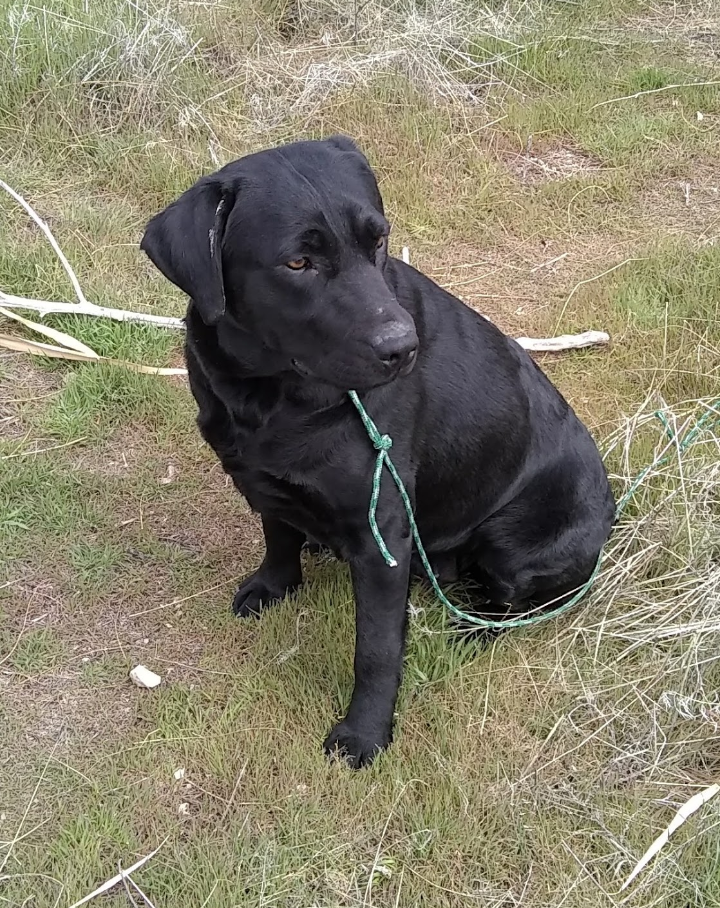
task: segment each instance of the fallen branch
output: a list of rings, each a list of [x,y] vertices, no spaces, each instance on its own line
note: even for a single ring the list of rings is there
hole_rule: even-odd
[[[122,869],[120,862],[118,862],[118,868],[127,895],[134,908],[139,908],[139,907],[128,885],[128,882],[133,887],[143,900],[143,901],[148,908],[155,908],[152,902],[127,872]]]
[[[91,310],[96,308],[85,297],[75,273],[54,237],[48,226],[25,200],[21,195],[0,179],[0,186],[20,205],[43,232],[57,255],[72,284],[80,304]]]
[[[75,273],[47,224],[24,198],[0,178],[0,188],[4,189],[25,211],[43,233],[58,257],[69,278],[78,299],[77,303],[47,301],[20,297],[0,291],[0,301],[8,308],[20,308],[37,312],[43,317],[52,313],[58,313],[99,316],[121,321],[146,322],[169,328],[183,328],[185,323],[180,319],[99,306],[87,300]]]
[[[120,862],[118,862],[118,868],[120,876],[128,898],[132,904],[133,908],[139,908],[137,903],[128,884],[129,877],[125,873],[122,868]]]
[[[33,354],[79,361],[104,361],[148,374],[167,375],[187,374],[185,369],[158,368],[100,357],[93,350],[69,335],[27,320],[7,310],[22,309],[38,312],[41,318],[49,314],[70,314],[109,318],[115,321],[148,323],[165,328],[184,330],[185,326],[183,319],[99,306],[87,300],[74,271],[46,223],[23,197],[0,179],[0,185],[25,211],[44,233],[60,260],[72,284],[78,299],[78,303],[48,301],[16,296],[0,290],[1,314],[19,321],[26,326],[59,342],[60,346],[31,341],[0,334],[0,347]],[[589,331],[576,335],[567,335],[551,338],[516,338],[517,342],[527,351],[552,352],[607,344],[610,338],[606,332]],[[410,256],[408,247],[402,247],[402,261],[409,265]],[[577,289],[579,285],[571,293],[566,304]]]
[[[179,318],[142,313],[109,307],[103,307],[90,303],[86,304],[58,301],[45,301],[8,294],[0,290],[0,301],[5,308],[12,309],[21,309],[37,312],[41,318],[51,314],[61,314],[88,315],[108,318],[114,321],[150,324],[169,329],[184,330],[185,326],[183,320]]]
[[[515,339],[520,346],[529,351],[544,352],[556,352],[571,349],[577,349],[591,346],[608,344],[610,340],[609,333],[591,330],[580,334],[572,335],[566,335],[550,338],[536,338],[520,337]]]

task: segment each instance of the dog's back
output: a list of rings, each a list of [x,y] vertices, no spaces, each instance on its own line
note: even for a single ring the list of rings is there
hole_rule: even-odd
[[[607,475],[595,443],[570,406],[525,350],[478,314],[404,263],[394,260],[388,265],[389,279],[401,301],[413,315],[425,355],[388,408],[416,408],[414,443],[418,466],[416,488],[418,519],[424,541],[435,558],[453,553],[459,566],[481,580],[492,604],[508,603],[519,609],[544,597],[550,599],[582,584],[590,575],[613,523],[615,506]]]

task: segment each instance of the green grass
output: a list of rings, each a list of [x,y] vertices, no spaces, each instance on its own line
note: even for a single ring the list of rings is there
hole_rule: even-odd
[[[65,908],[160,844],[160,852],[133,877],[158,908],[466,906],[603,907],[621,903],[620,883],[681,803],[717,778],[717,610],[719,531],[717,433],[705,432],[691,450],[655,468],[625,512],[594,595],[560,621],[488,640],[458,631],[423,586],[416,586],[394,747],[364,773],[327,763],[319,745],[352,694],[353,603],[346,567],[308,559],[303,590],[257,622],[237,622],[228,611],[233,585],[263,557],[260,527],[200,442],[187,385],[114,367],[38,361],[7,353],[0,360],[0,617],[0,904]],[[543,336],[598,327],[611,332],[611,347],[540,359],[602,444],[617,491],[660,452],[668,437],[653,412],[667,403],[672,429],[681,431],[720,387],[720,264],[716,186],[718,86],[667,87],[713,80],[714,69],[677,28],[708,30],[714,11],[699,1],[678,20],[672,3],[616,0],[563,3],[453,3],[434,24],[421,3],[409,18],[388,2],[361,6],[357,20],[324,0],[314,9],[276,2],[220,4],[64,0],[44,7],[0,0],[0,145],[7,150],[2,175],[48,222],[91,300],[106,305],[181,316],[185,301],[138,251],[145,220],[216,164],[278,141],[344,131],[356,136],[377,170],[393,227],[393,250],[409,243],[413,262],[514,333]],[[719,899],[717,809],[712,802],[688,822],[637,881],[627,904],[665,908],[716,905]],[[5,194],[0,199],[0,289],[27,296],[71,301],[73,288],[43,236]],[[47,319],[108,357],[156,365],[178,364],[182,336],[153,328],[66,316]],[[336,66],[337,84],[326,93],[312,93],[309,63]],[[133,687],[127,672],[139,662],[160,673],[164,682],[153,692]],[[394,71],[363,56],[400,48],[407,54]],[[122,887],[104,898],[108,906],[130,905]],[[473,103],[447,98],[462,86],[472,91]],[[0,332],[26,336],[20,326],[3,320]]]
[[[713,69],[680,58],[670,42],[660,55],[669,62],[658,66],[657,44],[628,32],[590,37],[584,32],[560,35],[551,33],[510,54],[505,46],[506,61],[492,70],[515,90],[503,112],[507,119],[505,128],[512,131],[519,142],[552,136],[573,143],[609,167],[628,169],[637,181],[653,174],[661,174],[690,161],[695,154],[711,154],[714,139],[712,127],[696,119],[696,111],[716,116],[720,103],[717,86],[693,85],[715,79]],[[476,55],[491,66],[502,46],[496,41],[484,39],[475,48]],[[685,86],[674,91],[657,92],[674,84]],[[642,98],[628,98],[637,92],[649,93]]]
[[[167,382],[158,382],[156,377],[136,373],[117,366],[101,364],[97,366],[83,366],[69,376],[63,389],[43,416],[42,428],[65,441],[105,437],[114,430],[131,422],[151,428],[159,423],[164,431],[170,431],[174,425],[182,425],[188,418],[187,400],[178,401],[179,392]]]
[[[659,329],[666,325],[677,331],[694,330],[697,337],[705,337],[711,344],[720,341],[720,250],[714,245],[695,251],[683,244],[668,246],[636,263],[621,279],[615,281],[611,300],[619,313],[627,313],[638,328]]]
[[[21,639],[13,652],[9,663],[14,670],[22,674],[29,675],[50,671],[58,666],[63,660],[63,646],[50,629],[41,629],[28,632]]]
[[[66,465],[56,459],[54,465],[48,456],[20,458],[15,464],[5,462],[0,477],[0,513],[4,519],[0,526],[10,541],[14,535],[54,532],[63,535],[73,532],[94,531],[106,524],[108,518],[102,512],[102,506],[107,494],[104,484],[69,472]]]

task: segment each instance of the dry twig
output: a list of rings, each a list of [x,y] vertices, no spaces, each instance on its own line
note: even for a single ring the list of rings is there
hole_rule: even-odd
[[[657,837],[637,864],[619,891],[624,891],[632,882],[642,870],[659,852],[669,840],[671,835],[705,804],[720,792],[720,785],[713,784],[695,795],[682,805],[675,815],[672,821],[659,837]]]
[[[677,83],[668,85],[658,88],[639,91],[633,94],[605,100],[597,103],[588,109],[588,113],[600,107],[627,100],[631,100],[642,96],[660,93],[671,90],[692,87],[698,87],[720,85],[720,80],[705,81],[684,83]]]
[[[135,872],[143,866],[159,852],[167,840],[164,840],[159,847],[149,854],[142,858],[126,870],[121,870],[121,872],[108,880],[95,890],[71,906],[71,908],[79,908],[98,896],[107,892],[116,886],[123,882],[124,877],[129,879],[130,875]]]

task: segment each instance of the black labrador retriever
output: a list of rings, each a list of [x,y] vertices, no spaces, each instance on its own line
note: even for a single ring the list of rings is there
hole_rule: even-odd
[[[188,295],[186,359],[201,432],[253,509],[261,515],[267,549],[260,568],[240,585],[232,605],[237,616],[255,615],[301,585],[301,550],[308,539],[321,544],[349,563],[356,604],[355,687],[346,717],[333,728],[324,745],[328,754],[339,750],[354,767],[364,765],[391,742],[394,710],[402,669],[409,581],[415,564],[408,521],[394,482],[386,475],[378,503],[377,524],[398,566],[387,566],[367,523],[376,452],[347,393],[354,388],[379,429],[394,439],[391,455],[413,503],[422,540],[441,583],[471,574],[492,611],[520,613],[568,595],[589,577],[614,520],[614,502],[602,461],[589,432],[528,354],[493,325],[417,271],[388,254],[389,226],[375,177],[365,157],[347,137],[300,142],[250,155],[200,180],[149,223],[141,246],[161,272]]]

